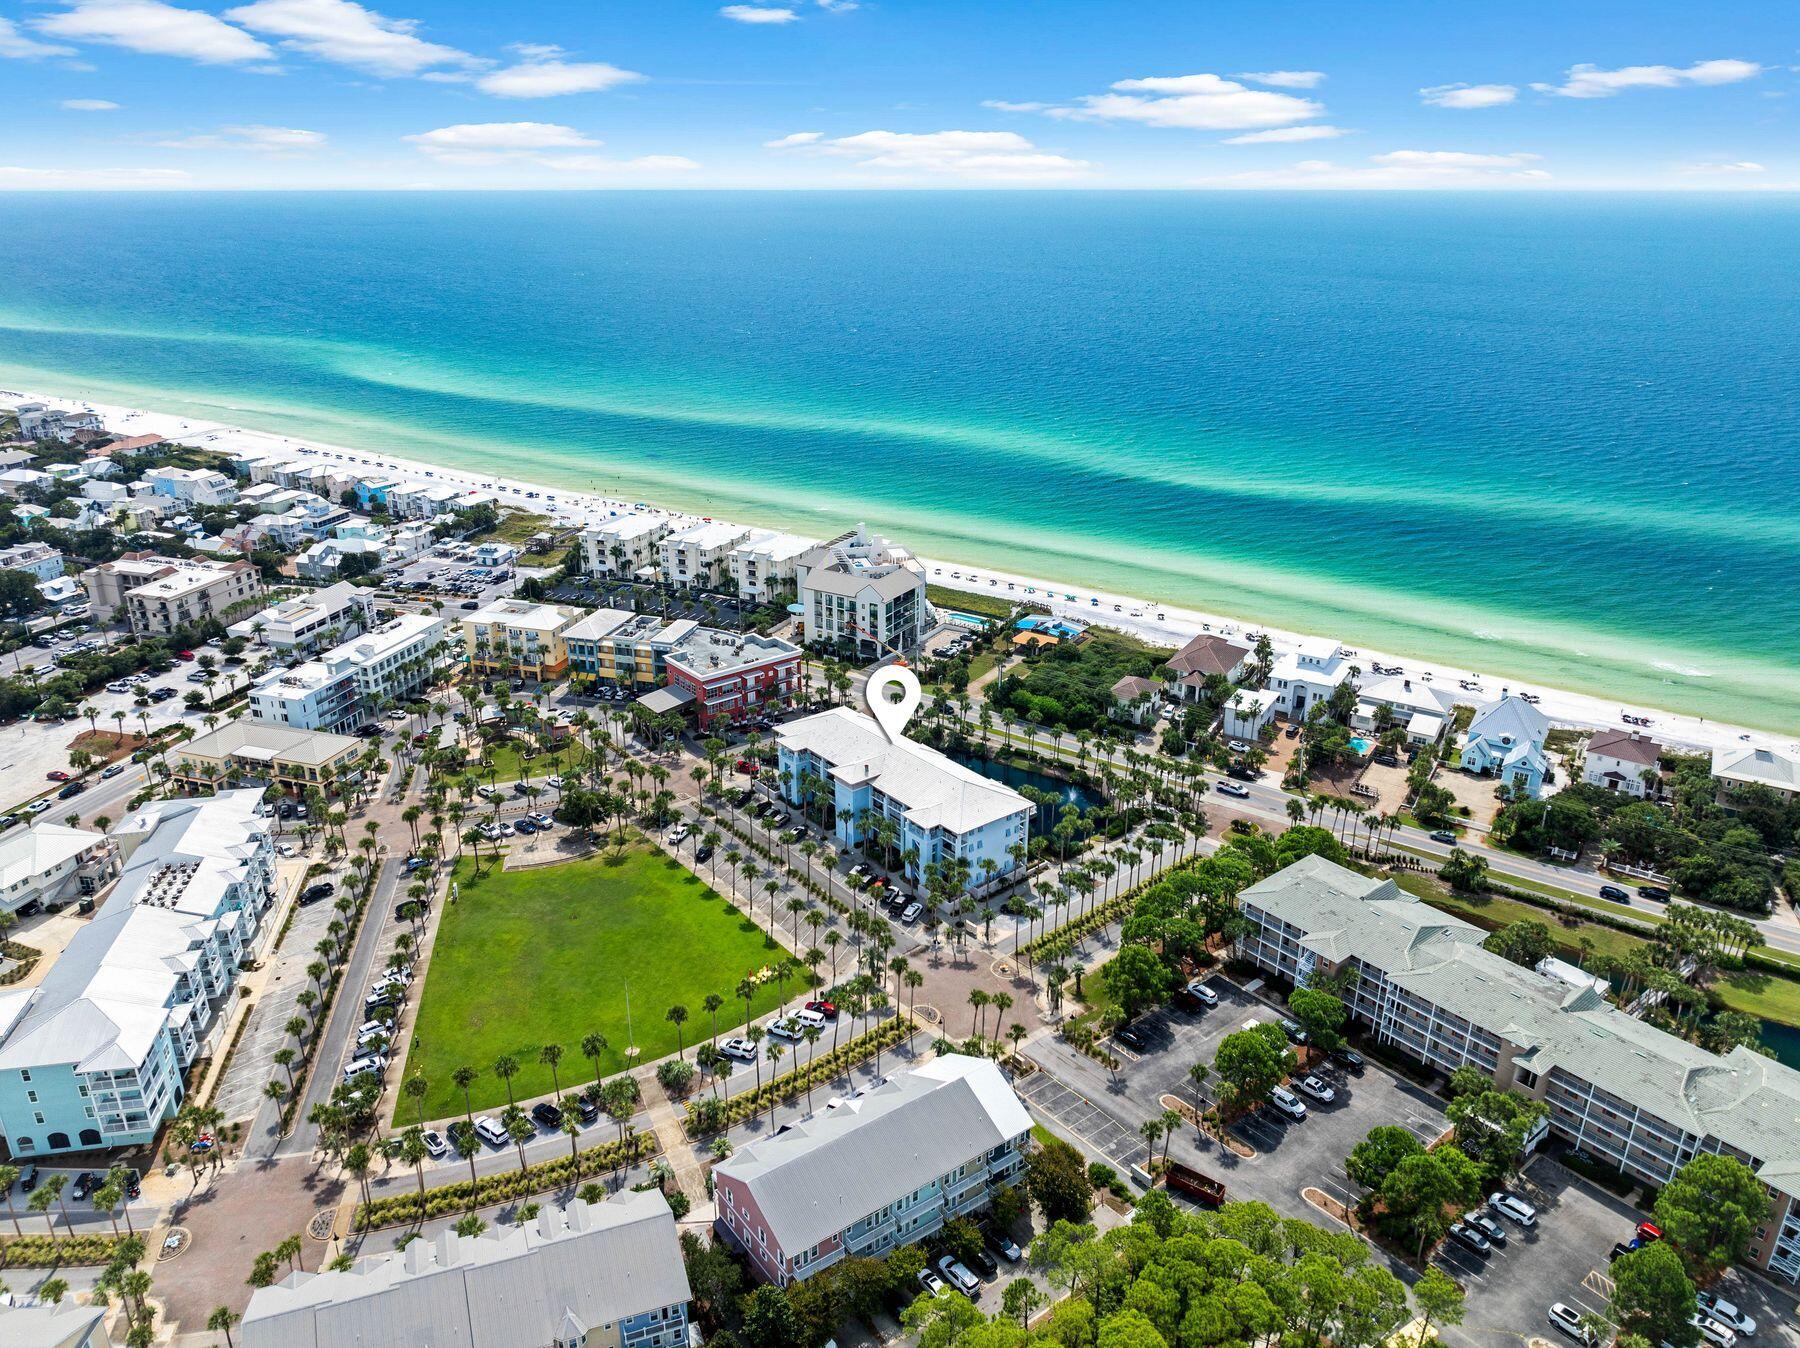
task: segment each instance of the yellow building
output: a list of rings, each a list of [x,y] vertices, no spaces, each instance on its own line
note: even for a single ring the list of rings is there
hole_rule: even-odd
[[[481,674],[513,675],[540,681],[559,678],[568,665],[567,631],[583,617],[582,609],[508,598],[496,601],[463,619],[466,654],[472,669]]]

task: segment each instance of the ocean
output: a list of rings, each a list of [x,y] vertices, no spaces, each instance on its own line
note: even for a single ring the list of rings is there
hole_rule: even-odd
[[[1800,199],[1773,195],[980,193],[15,195],[0,200],[0,383],[124,403],[821,534],[864,520],[929,555],[1143,596],[1463,666],[1790,733],[1800,731]]]

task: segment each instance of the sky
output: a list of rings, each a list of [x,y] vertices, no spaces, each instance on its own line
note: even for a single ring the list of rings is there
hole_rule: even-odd
[[[1800,190],[1800,12],[1791,0],[1454,0],[1253,4],[1200,0],[760,0],[722,5],[694,0],[378,0],[380,9],[345,0],[0,0],[0,189],[744,188],[1079,189]]]

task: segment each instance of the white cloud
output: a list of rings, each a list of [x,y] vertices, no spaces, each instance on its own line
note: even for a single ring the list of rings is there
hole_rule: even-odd
[[[443,161],[470,164],[495,164],[522,157],[535,157],[546,151],[596,148],[602,143],[568,126],[541,122],[507,122],[499,123],[457,124],[403,137],[404,141],[415,145],[425,154]]]
[[[1092,169],[1093,164],[1040,150],[1030,140],[1014,132],[957,130],[932,133],[907,133],[879,130],[826,140],[815,133],[797,133],[808,139],[784,138],[770,146],[856,160],[860,167],[902,174],[933,174],[1001,182],[1044,181],[1078,176]]]
[[[4,17],[0,17],[0,57],[18,59],[40,59],[50,57],[75,55],[75,48],[39,42],[20,31],[14,22]]]
[[[1279,70],[1267,72],[1242,72],[1236,78],[1258,84],[1277,87],[1310,89],[1316,87],[1326,79],[1326,74],[1316,71],[1295,71]]]
[[[60,106],[63,110],[96,112],[116,110],[121,106],[115,102],[99,99],[69,99],[61,101]]]
[[[1377,164],[1418,168],[1447,168],[1466,169],[1517,168],[1537,160],[1540,156],[1527,153],[1499,154],[1435,151],[1399,150],[1370,156],[1370,161]]]
[[[1052,105],[1046,103],[1033,101],[1017,102],[1002,100],[984,100],[980,105],[985,108],[1013,113],[1043,112]]]
[[[1698,62],[1684,69],[1663,65],[1632,66],[1609,70],[1590,64],[1579,64],[1569,68],[1564,84],[1534,83],[1531,87],[1538,92],[1563,97],[1586,99],[1607,98],[1632,88],[1669,88],[1687,85],[1717,85],[1740,82],[1762,73],[1763,67],[1756,63],[1737,60],[1722,59]]]
[[[249,150],[267,153],[284,154],[321,148],[329,142],[325,133],[308,130],[262,125],[222,126],[217,133],[194,135],[179,139],[154,142],[158,147],[187,150]]]
[[[1765,166],[1752,160],[1720,163],[1700,163],[1684,166],[1682,172],[1690,174],[1753,174],[1766,172]]]
[[[675,172],[689,172],[702,167],[696,162],[683,156],[651,155],[622,160],[590,155],[544,157],[537,161],[546,167],[560,171],[624,174]]]
[[[79,0],[72,8],[31,21],[36,30],[57,37],[115,46],[142,53],[185,58],[203,64],[228,64],[267,60],[275,55],[270,46],[204,11],[181,9],[158,0]]]
[[[815,144],[823,139],[823,133],[811,131],[793,133],[775,140],[764,142],[764,148],[775,149],[783,149]]]
[[[799,17],[796,11],[787,7],[745,4],[730,4],[718,10],[721,16],[739,23],[755,25],[782,25],[796,21]]]
[[[1111,85],[1112,93],[1083,96],[1075,107],[1050,107],[1048,115],[1068,118],[1128,121],[1154,126],[1202,130],[1246,130],[1286,125],[1322,115],[1325,108],[1312,100],[1266,90],[1254,90],[1214,74],[1191,75],[1120,80]]]
[[[1343,128],[1327,125],[1301,125],[1247,133],[1226,139],[1220,143],[1231,145],[1243,145],[1273,143],[1288,143],[1337,138],[1347,134]]]
[[[817,5],[821,8],[834,13],[849,12],[860,8],[860,0],[816,0]]]
[[[1515,101],[1517,93],[1515,86],[1504,84],[1478,84],[1456,83],[1422,88],[1419,91],[1422,101],[1428,105],[1451,109],[1470,110],[1506,105]]]
[[[227,10],[224,17],[255,31],[276,37],[284,48],[381,77],[413,76],[437,66],[476,67],[487,64],[461,51],[417,37],[418,21],[389,18],[350,0],[256,0],[252,3]]]
[[[183,186],[190,178],[185,170],[132,168],[100,169],[36,168],[0,165],[0,190],[64,190],[72,188],[105,190],[169,188]]]
[[[564,54],[559,47],[521,43],[512,49],[523,58],[519,63],[481,75],[475,82],[481,91],[497,97],[519,99],[538,98],[599,91],[643,80],[641,74],[601,62],[568,62],[561,59]]]
[[[1466,189],[1543,186],[1552,176],[1537,166],[1538,156],[1528,153],[1488,154],[1465,152],[1401,150],[1370,155],[1366,165],[1340,165],[1327,160],[1303,160],[1285,169],[1259,170],[1203,180],[1197,186],[1236,188],[1381,189]]]

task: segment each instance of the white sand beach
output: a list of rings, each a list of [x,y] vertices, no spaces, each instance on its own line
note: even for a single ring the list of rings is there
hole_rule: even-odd
[[[0,390],[0,399],[86,407],[100,414],[111,432],[129,435],[154,434],[223,453],[276,452],[291,458],[316,458],[363,472],[384,472],[399,478],[460,484],[492,493],[504,502],[572,524],[635,510],[658,512],[679,523],[699,518],[643,502],[622,501],[378,453],[237,428],[225,424],[17,390]],[[1265,632],[1278,655],[1329,633],[1299,634],[1198,611],[1153,604],[1133,597],[1100,592],[1070,580],[1051,581],[962,563],[921,557],[933,583],[951,589],[1045,603],[1059,616],[1120,629],[1157,644],[1179,646],[1203,631],[1239,637],[1254,631]],[[1540,710],[1556,725],[1588,729],[1623,727],[1625,715],[1650,718],[1646,733],[1666,745],[1699,751],[1742,742],[1800,749],[1800,743],[1734,725],[1462,669],[1359,647],[1354,659],[1366,669],[1377,663],[1455,693],[1459,700],[1484,706],[1509,693],[1535,695]]]

